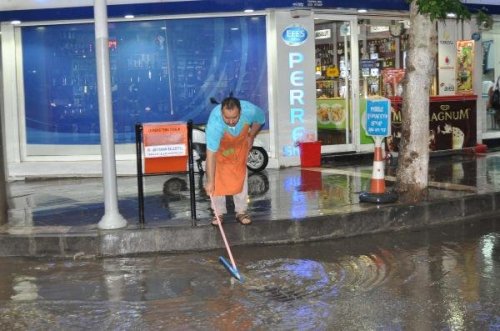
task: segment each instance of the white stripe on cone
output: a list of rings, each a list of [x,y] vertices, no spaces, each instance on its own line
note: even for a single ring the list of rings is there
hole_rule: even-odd
[[[374,156],[373,169],[370,187],[370,193],[381,194],[385,193],[384,164],[381,147],[375,147]]]
[[[374,161],[373,166],[372,179],[384,179],[384,165],[383,161]]]

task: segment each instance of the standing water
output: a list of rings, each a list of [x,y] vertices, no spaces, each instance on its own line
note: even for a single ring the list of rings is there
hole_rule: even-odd
[[[430,229],[426,231],[372,235],[325,242],[282,246],[236,247],[234,253],[240,271],[246,280],[242,283],[234,280],[217,260],[222,251],[173,255],[162,255],[95,259],[91,257],[79,257],[75,259],[50,259],[0,258],[0,330],[155,330],[159,329],[178,330],[441,330],[500,330],[500,234],[497,220],[484,220],[477,222]]]

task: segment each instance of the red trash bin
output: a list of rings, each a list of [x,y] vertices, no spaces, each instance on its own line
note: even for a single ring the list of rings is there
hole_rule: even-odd
[[[300,142],[299,144],[301,167],[321,167],[321,141],[313,141],[311,142]]]

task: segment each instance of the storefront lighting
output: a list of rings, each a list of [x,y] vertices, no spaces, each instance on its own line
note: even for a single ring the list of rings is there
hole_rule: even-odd
[[[366,9],[358,9],[357,12],[360,13],[367,13],[368,10]]]
[[[133,19],[135,16],[131,14],[128,14],[124,16],[124,18],[129,19]]]
[[[455,18],[458,16],[454,13],[447,13],[446,16],[448,18]]]
[[[252,9],[246,9],[245,8],[244,13],[252,13],[255,11]]]
[[[11,21],[12,26],[13,25],[17,25],[21,24],[21,21],[19,20],[15,20]]]

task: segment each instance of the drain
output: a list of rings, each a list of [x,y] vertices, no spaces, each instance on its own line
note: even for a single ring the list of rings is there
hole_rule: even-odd
[[[312,294],[300,288],[283,287],[275,286],[265,286],[264,289],[256,290],[256,292],[259,292],[269,298],[281,302],[288,302],[305,298]]]

